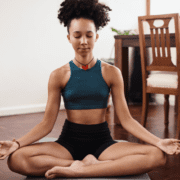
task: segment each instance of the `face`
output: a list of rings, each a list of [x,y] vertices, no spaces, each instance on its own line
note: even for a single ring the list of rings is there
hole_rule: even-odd
[[[75,50],[75,53],[79,55],[86,56],[91,53],[94,47],[95,43],[97,40],[99,36],[96,32],[96,28],[94,23],[93,20],[85,19],[82,18],[78,19],[73,19],[71,22],[69,30],[69,35],[68,33],[67,37],[69,41],[72,45],[74,50]]]

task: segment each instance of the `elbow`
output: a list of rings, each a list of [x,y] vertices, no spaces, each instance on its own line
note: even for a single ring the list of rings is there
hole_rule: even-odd
[[[51,133],[53,128],[49,127],[47,127],[47,134]]]
[[[128,117],[126,118],[125,118],[121,120],[121,124],[124,129],[127,129],[128,126],[132,124],[133,124],[134,120],[132,117]]]
[[[52,127],[42,122],[38,125],[40,125],[46,135],[50,133],[52,131]]]
[[[51,134],[52,129],[46,128],[44,129],[42,130],[44,130],[44,134],[45,136],[49,134],[50,132]]]
[[[47,132],[47,134],[51,133],[52,129],[48,129]]]

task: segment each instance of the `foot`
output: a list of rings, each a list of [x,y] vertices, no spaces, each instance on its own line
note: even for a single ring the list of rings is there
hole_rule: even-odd
[[[67,167],[56,166],[52,168],[47,171],[46,170],[45,177],[48,179],[52,179],[58,177],[64,177],[64,174],[67,169],[64,169]]]
[[[77,160],[75,161],[71,164],[72,165],[68,167],[64,167],[56,166],[51,169],[47,171],[46,170],[45,176],[47,179],[51,179],[57,177],[81,177],[81,173],[83,172],[83,167],[86,165],[81,161]]]
[[[81,177],[83,172],[84,172],[84,167],[87,166],[94,164],[97,164],[111,161],[112,160],[104,161],[100,161],[96,159],[93,155],[90,154],[86,156],[82,161],[76,160],[71,164],[72,165],[68,167],[64,167],[56,166],[49,170],[45,173],[45,177],[48,179],[51,179],[57,177]]]

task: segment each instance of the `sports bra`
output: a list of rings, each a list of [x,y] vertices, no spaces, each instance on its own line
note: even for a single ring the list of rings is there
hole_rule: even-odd
[[[106,108],[108,100],[110,89],[104,80],[101,71],[101,61],[97,59],[96,63],[92,68],[85,70],[78,67],[74,64],[73,60],[69,61],[71,71],[71,75],[65,87],[61,91],[66,109],[89,109]]]

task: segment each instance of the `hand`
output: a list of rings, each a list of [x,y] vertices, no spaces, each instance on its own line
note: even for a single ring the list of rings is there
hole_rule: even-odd
[[[162,150],[163,151],[170,155],[177,154],[179,154],[180,152],[180,143],[179,145],[180,140],[176,139],[163,139],[159,141],[156,146]]]
[[[2,160],[6,158],[8,156],[13,152],[18,149],[18,144],[16,142],[10,141],[0,141],[0,160]]]

